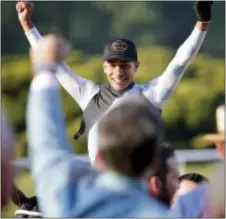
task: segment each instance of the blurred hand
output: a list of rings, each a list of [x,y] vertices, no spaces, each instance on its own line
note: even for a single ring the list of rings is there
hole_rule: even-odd
[[[64,59],[69,53],[71,49],[70,45],[62,36],[58,36],[53,34],[50,34],[45,36],[40,40],[39,41],[37,46],[36,49],[30,49],[30,55],[31,61],[33,65],[44,64],[51,64],[58,63],[64,60]]]
[[[25,1],[19,1],[16,5],[16,9],[18,13],[18,17],[20,22],[21,22],[21,24],[31,23],[31,19],[34,7],[34,4],[32,2],[24,0]]]
[[[198,20],[198,21],[203,22],[207,22],[211,21],[211,7],[213,3],[213,1],[196,1],[195,4],[195,9]]]

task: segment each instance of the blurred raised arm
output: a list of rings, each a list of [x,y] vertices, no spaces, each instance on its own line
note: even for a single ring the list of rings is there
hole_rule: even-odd
[[[81,160],[77,160],[70,146],[66,135],[64,118],[58,85],[55,75],[58,63],[68,54],[69,48],[66,42],[62,39],[53,35],[48,35],[39,41],[36,49],[31,50],[30,55],[35,75],[30,86],[27,109],[27,115],[26,119],[29,151],[29,156],[31,163],[31,171],[35,186],[40,209],[44,217],[63,217],[70,214],[71,201],[75,200],[75,188],[69,185],[76,183],[82,175],[89,171],[89,165]]]

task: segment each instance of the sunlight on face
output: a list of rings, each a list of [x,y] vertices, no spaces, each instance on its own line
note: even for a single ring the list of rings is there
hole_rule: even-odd
[[[134,76],[138,68],[139,64],[138,62],[127,62],[119,60],[110,60],[112,61],[108,61],[104,62],[104,71],[107,76],[108,80],[110,84],[115,90],[119,90],[120,91],[124,90],[130,85],[134,78]]]

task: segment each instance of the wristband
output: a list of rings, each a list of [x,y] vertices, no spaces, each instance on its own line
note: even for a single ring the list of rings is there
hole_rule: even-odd
[[[39,64],[35,64],[33,67],[33,72],[36,74],[40,73],[42,71],[49,71],[53,73],[55,73],[57,69],[57,64],[55,63],[41,63]]]

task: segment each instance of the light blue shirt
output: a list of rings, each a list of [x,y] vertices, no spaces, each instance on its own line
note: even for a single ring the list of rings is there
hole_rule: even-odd
[[[29,151],[29,155],[31,162],[31,172],[35,185],[37,198],[38,198],[40,209],[44,217],[162,217],[172,217],[167,207],[153,199],[149,196],[145,182],[138,180],[134,180],[115,173],[102,173],[90,168],[87,163],[77,159],[70,146],[66,137],[65,126],[60,96],[54,75],[48,74],[43,74],[37,76],[33,79],[29,94],[27,110],[27,128]]]

